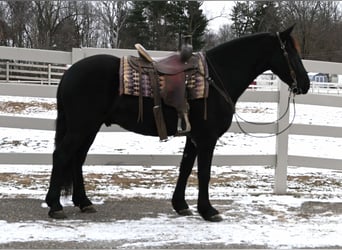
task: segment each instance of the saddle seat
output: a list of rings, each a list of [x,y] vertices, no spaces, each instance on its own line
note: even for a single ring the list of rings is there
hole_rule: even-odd
[[[147,51],[141,44],[137,43],[136,45],[135,43],[135,48],[136,48],[140,57],[144,59],[148,62],[152,64],[158,72],[163,74],[170,75],[174,75],[191,69],[196,68],[196,66],[197,60],[191,60],[190,61],[191,57],[187,58],[187,61],[184,61],[181,53],[173,53],[167,56],[163,57],[152,57]]]

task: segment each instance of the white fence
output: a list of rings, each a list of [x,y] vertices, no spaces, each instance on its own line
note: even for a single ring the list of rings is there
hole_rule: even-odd
[[[276,140],[276,153],[271,155],[214,155],[213,165],[236,165],[249,166],[266,165],[275,166],[275,193],[280,194],[286,193],[287,187],[287,166],[322,168],[342,170],[342,160],[324,158],[288,155],[288,148],[289,135],[305,135],[329,137],[342,137],[342,128],[338,127],[315,125],[293,124],[290,129],[278,136]],[[106,49],[75,49],[71,52],[46,51],[14,48],[0,47],[0,60],[27,61],[51,64],[69,65],[85,57],[96,54],[103,53],[119,56],[137,53],[130,50]],[[180,165],[181,155],[157,155],[89,154],[85,164],[95,165]],[[39,85],[16,83],[0,83],[0,95],[55,98],[57,86],[49,85]],[[288,95],[286,86],[282,84],[279,91],[246,91],[238,101],[243,102],[273,102],[278,103],[278,114],[283,114],[286,108]],[[54,119],[30,118],[0,115],[0,127],[46,130],[54,130]],[[51,153],[0,153],[0,164],[51,164]],[[296,104],[302,104],[337,107],[342,108],[342,96],[309,94],[304,96],[296,96]],[[326,73],[342,74],[342,64],[316,61],[303,61],[307,71]],[[256,126],[245,123],[241,125],[250,133],[275,133],[289,124],[289,117],[287,116],[277,125],[273,124],[264,126]],[[111,131],[117,132],[125,131],[117,126],[103,127],[101,132]],[[240,131],[235,121],[229,131],[239,133]],[[151,52],[156,56],[164,55],[169,52]]]
[[[67,68],[67,66],[60,65],[46,64],[35,64],[24,62],[26,61],[12,62],[8,60],[4,62],[0,62],[0,81],[9,83],[10,82],[40,83],[41,84],[58,84],[62,75]]]

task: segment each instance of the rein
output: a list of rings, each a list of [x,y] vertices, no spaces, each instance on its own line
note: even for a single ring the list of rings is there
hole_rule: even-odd
[[[293,124],[295,119],[296,113],[294,93],[291,90],[289,93],[288,102],[286,110],[283,115],[282,115],[276,120],[272,122],[251,122],[244,119],[236,113],[234,113],[235,118],[238,126],[241,131],[245,134],[251,137],[258,138],[268,138],[280,135],[290,128]],[[254,135],[248,132],[244,129],[243,129],[239,119],[246,123],[256,125],[264,125],[279,124],[279,123],[286,115],[289,112],[291,100],[292,98],[293,110],[294,112],[293,117],[291,121],[285,128],[280,131],[273,134],[262,136]],[[293,98],[290,97],[294,96],[293,97]]]
[[[234,115],[239,128],[243,133],[252,137],[259,138],[267,138],[277,136],[283,133],[287,130],[293,125],[296,114],[295,103],[295,96],[298,91],[297,79],[296,74],[290,62],[289,56],[286,50],[286,43],[281,40],[279,32],[276,32],[276,34],[280,44],[280,47],[287,62],[291,77],[293,81],[289,89],[289,94],[287,107],[283,115],[282,115],[276,120],[272,122],[253,122],[247,121],[240,116],[234,111]],[[291,100],[292,98],[293,109],[294,113],[291,121],[285,128],[280,131],[270,135],[264,136],[259,136],[253,135],[243,129],[239,120],[239,119],[246,123],[256,125],[266,125],[277,124],[286,116],[290,109]],[[207,79],[210,85],[212,85],[224,99],[228,104],[235,106],[233,103],[231,98],[223,83],[222,79],[220,78],[212,64],[210,58],[206,57],[208,63],[211,67],[213,71],[220,83],[223,89],[216,85],[215,81],[209,77]]]

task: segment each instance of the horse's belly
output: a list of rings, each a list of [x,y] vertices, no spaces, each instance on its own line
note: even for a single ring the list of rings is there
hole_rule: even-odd
[[[121,96],[120,99],[111,115],[112,119],[112,123],[117,124],[127,130],[144,135],[154,136],[158,136],[156,125],[153,112],[153,99],[147,98],[143,98],[142,104],[139,109],[139,98],[130,96]],[[173,108],[164,106],[163,109],[165,124],[167,128],[167,132],[169,136],[174,135],[177,130],[177,111]]]

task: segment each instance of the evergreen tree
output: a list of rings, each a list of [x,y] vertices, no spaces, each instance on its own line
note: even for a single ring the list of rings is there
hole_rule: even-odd
[[[253,2],[248,1],[244,2],[237,2],[233,8],[231,16],[233,23],[232,28],[235,36],[237,37],[258,32],[267,32],[279,30],[281,24],[280,17],[278,13],[278,3],[273,1],[255,1]]]
[[[253,9],[254,7],[253,14],[254,12],[253,21],[252,33],[261,32],[274,32],[279,30],[281,23],[281,21],[278,12],[278,3],[274,1],[255,1],[254,4]]]
[[[151,33],[151,45],[152,43],[151,49],[156,50],[174,50],[178,44],[175,43],[176,39],[176,35],[174,31],[174,23],[171,23],[169,19],[169,15],[172,15],[172,3],[165,1],[152,1],[148,3],[146,10],[148,21],[149,21]]]
[[[253,15],[254,15],[252,7],[252,3],[248,1],[244,2],[236,2],[236,3],[232,10],[231,16],[232,22],[233,20],[232,29],[233,33],[235,37],[239,37],[247,34],[251,34],[253,31],[253,22],[254,24]]]
[[[147,18],[144,14],[145,7],[147,2],[141,1],[133,1],[131,7],[128,11],[125,24],[120,31],[120,40],[121,38],[120,47],[123,48],[134,48],[134,43],[140,43],[148,48],[150,43],[149,39],[150,37],[150,32],[148,23]]]
[[[137,1],[134,2],[126,20],[126,24],[122,31],[121,38],[123,48],[133,48],[135,43],[139,43],[143,44],[145,48],[155,50],[177,50],[179,47],[179,42],[182,35],[192,35],[193,39],[192,40],[194,49],[198,50],[202,48],[204,43],[203,37],[207,22],[206,18],[200,9],[201,3],[194,1],[176,1],[172,2],[166,1]]]
[[[186,11],[186,17],[188,33],[192,35],[192,42],[194,50],[200,50],[204,45],[205,44],[204,39],[204,33],[208,23],[207,19],[200,8],[202,4],[201,2],[193,1],[189,1],[187,2]]]

